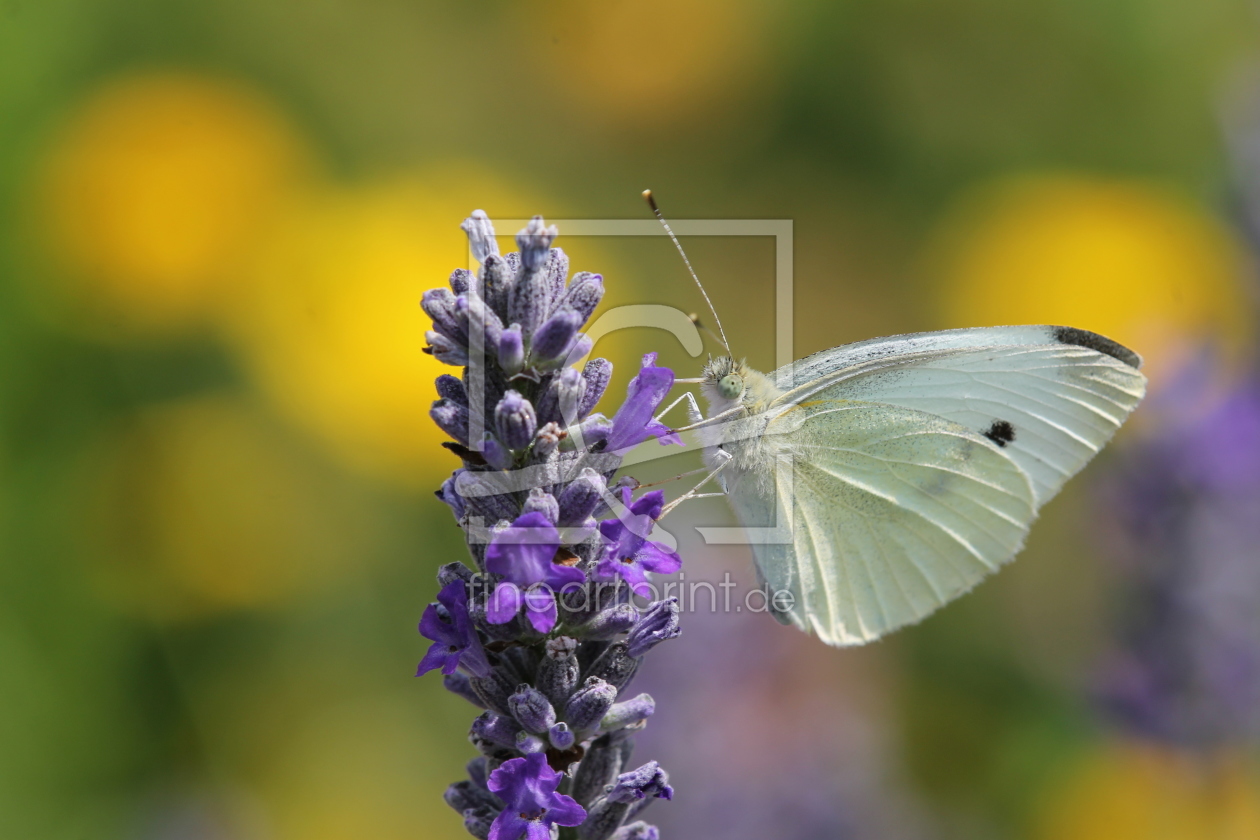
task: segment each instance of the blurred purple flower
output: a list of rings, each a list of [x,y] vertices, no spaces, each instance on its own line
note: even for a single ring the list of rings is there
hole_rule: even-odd
[[[581,585],[586,577],[580,569],[555,563],[554,559],[561,544],[559,533],[543,512],[530,512],[520,516],[506,529],[495,536],[487,548],[485,558],[487,570],[505,578],[497,586],[487,605],[487,618],[493,624],[504,624],[512,620],[524,604],[530,624],[540,633],[547,633],[554,627],[557,617],[555,594],[569,584]]]
[[[491,826],[488,840],[550,840],[553,826],[578,826],[586,818],[586,812],[573,798],[556,792],[563,775],[551,769],[543,753],[534,753],[525,757],[510,759],[489,775],[488,788],[506,804]]]
[[[681,568],[681,558],[661,543],[646,540],[663,508],[665,494],[661,491],[650,491],[631,504],[631,489],[625,486],[622,490],[622,500],[627,510],[622,518],[605,520],[599,524],[600,532],[606,543],[603,555],[594,572],[597,580],[613,580],[618,577],[624,580],[636,594],[647,596],[651,593],[646,573],[673,574]]]
[[[621,451],[634,446],[652,437],[656,437],[662,445],[673,443],[682,445],[682,439],[668,427],[654,420],[655,412],[673,386],[674,374],[669,368],[656,366],[657,353],[648,353],[643,357],[641,371],[630,381],[627,397],[612,419],[612,428],[608,435],[606,447],[607,451]]]
[[[1205,363],[1189,368],[1156,405],[1154,432],[1131,448],[1117,466],[1116,478],[1106,489],[1126,594],[1113,645],[1100,669],[1095,693],[1100,706],[1120,726],[1147,737],[1203,748],[1260,736],[1260,565],[1255,559],[1260,537],[1260,371],[1253,371],[1223,396],[1208,393]]]
[[[447,675],[453,674],[460,665],[475,676],[484,677],[491,671],[489,663],[468,611],[466,586],[463,580],[453,580],[438,593],[438,603],[429,605],[424,612],[419,625],[421,635],[434,642],[419,664],[417,676],[439,668]]]

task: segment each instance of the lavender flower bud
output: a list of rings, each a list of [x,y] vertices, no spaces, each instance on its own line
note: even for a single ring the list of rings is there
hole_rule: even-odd
[[[484,263],[489,255],[498,255],[498,247],[493,226],[486,213],[481,210],[474,210],[470,216],[461,224],[461,228],[468,237],[473,254],[473,258],[479,263]]]
[[[580,403],[587,384],[577,369],[566,367],[553,377],[548,387],[538,399],[537,411],[540,423],[558,422],[565,427],[576,420]]]
[[[469,701],[472,705],[485,709],[485,704],[472,688],[469,677],[462,672],[458,671],[443,677],[443,683],[446,690]]]
[[[570,427],[568,437],[561,442],[560,450],[567,451],[576,449],[579,437],[584,448],[590,448],[607,439],[612,431],[613,422],[601,414],[592,414],[575,427]]]
[[[463,471],[462,467],[445,480],[438,491],[434,491],[436,496],[450,507],[457,520],[462,519],[466,512],[465,500],[457,491],[458,477]]]
[[[498,470],[509,470],[513,464],[513,457],[511,451],[491,435],[487,433],[483,439],[481,453],[487,464]]]
[[[515,749],[524,754],[543,752],[547,749],[547,743],[541,738],[536,735],[530,734],[522,731],[517,733],[516,740]]]
[[[673,799],[673,790],[668,784],[668,775],[653,761],[633,771],[621,774],[604,795],[591,806],[587,818],[578,830],[579,840],[609,840],[630,813],[635,804],[651,798]]]
[[[470,684],[477,697],[486,708],[502,715],[511,716],[511,710],[508,699],[514,692],[515,688],[514,684],[503,675],[499,669],[493,669],[487,677],[470,677]]]
[[[474,336],[480,336],[480,345],[484,350],[497,351],[503,329],[502,323],[497,314],[477,296],[460,295],[455,299],[455,317],[467,340],[472,342]]]
[[[438,427],[442,429],[447,435],[464,445],[468,444],[468,430],[470,418],[468,408],[448,399],[440,399],[434,402],[430,411],[430,416]]]
[[[598,677],[590,677],[585,683],[569,700],[565,708],[565,717],[570,726],[578,733],[594,731],[615,701],[618,689]]]
[[[593,347],[593,341],[589,336],[584,333],[578,333],[563,355],[562,365],[574,365],[579,361],[590,353]]]
[[[482,263],[481,276],[482,296],[488,306],[502,318],[507,318],[507,302],[512,286],[512,277],[515,270],[507,258],[496,255],[491,255]]]
[[[525,354],[522,333],[519,324],[513,323],[501,333],[498,349],[498,360],[500,366],[507,375],[512,376],[524,369]]]
[[[533,272],[543,268],[549,257],[549,251],[552,243],[558,235],[558,230],[554,225],[547,227],[542,216],[535,215],[530,221],[527,226],[516,235],[516,243],[519,249],[522,267],[525,271]]]
[[[562,636],[546,641],[546,653],[539,667],[536,678],[536,686],[555,707],[564,708],[578,684],[580,670],[575,654],[578,642],[574,639]]]
[[[469,404],[467,393],[464,383],[458,378],[447,374],[441,374],[435,382],[436,389],[440,398],[448,400],[466,408]]]
[[[612,378],[613,366],[607,359],[597,358],[588,361],[584,367],[582,374],[587,383],[587,387],[579,407],[579,417],[584,417],[592,411],[602,397]]]
[[[461,329],[456,316],[455,308],[457,297],[447,288],[438,288],[424,292],[421,303],[422,310],[432,319],[434,329],[455,343],[465,343],[466,335]]]
[[[548,737],[551,744],[556,750],[566,751],[572,748],[576,742],[576,738],[573,732],[569,727],[567,723],[560,722],[553,725],[549,731]]]
[[[508,390],[495,408],[495,421],[499,439],[509,450],[520,451],[526,449],[532,441],[537,428],[537,421],[533,405],[515,390]]]
[[[509,717],[494,714],[493,712],[487,711],[478,716],[474,721],[470,730],[469,738],[475,743],[479,741],[486,742],[511,749],[516,747],[518,728],[517,724]]]
[[[463,813],[465,830],[473,837],[479,840],[489,840],[490,833],[494,820],[498,815],[498,810],[492,811],[488,809],[468,809]]]
[[[492,768],[488,767],[488,759],[484,756],[477,756],[469,761],[466,765],[466,770],[471,781],[479,787],[488,789],[488,777]]]
[[[601,721],[601,729],[606,732],[633,726],[644,721],[655,712],[655,701],[650,695],[643,693],[626,701],[615,703]]]
[[[475,279],[475,275],[467,269],[463,268],[457,268],[451,274],[449,280],[449,284],[455,295],[465,294],[474,287]]]
[[[442,363],[454,366],[466,366],[468,362],[467,348],[462,344],[447,338],[437,331],[429,330],[424,334],[428,345],[424,350]]]
[[[533,488],[525,502],[522,508],[522,513],[537,512],[543,513],[552,524],[557,524],[559,508],[556,498],[541,488]]]
[[[603,477],[593,469],[584,468],[578,477],[568,484],[561,493],[558,499],[558,524],[568,527],[579,525],[592,515],[608,488]]]
[[[509,707],[517,721],[527,730],[534,733],[546,733],[556,721],[556,714],[551,704],[541,691],[531,686],[522,685],[508,699]]]
[[[677,597],[654,602],[630,632],[626,640],[628,656],[638,658],[659,643],[681,635],[680,612]]]
[[[612,836],[612,840],[660,840],[660,834],[658,828],[643,821],[637,821],[621,828]]]
[[[549,251],[547,263],[543,271],[543,282],[547,290],[550,304],[554,306],[561,298],[565,290],[565,285],[569,269],[569,259],[566,253],[560,248],[553,248]]]
[[[582,628],[582,634],[584,638],[600,640],[608,640],[635,627],[640,621],[638,610],[630,602],[612,605],[597,613]]]
[[[672,799],[674,790],[668,783],[668,775],[655,760],[648,763],[632,771],[619,775],[613,788],[606,793],[606,799],[616,802],[635,802],[649,798]]]
[[[571,794],[580,804],[587,806],[609,786],[614,783],[628,757],[624,731],[602,736],[594,740],[588,749],[575,774]]]
[[[461,580],[466,584],[472,584],[474,581],[474,574],[467,566],[459,562],[453,562],[444,565],[439,568],[437,575],[437,580],[440,588],[444,588],[447,585],[457,580]]]
[[[629,656],[625,642],[613,642],[595,661],[591,666],[587,674],[588,683],[591,678],[599,679],[610,684],[619,690],[625,686],[635,674],[639,665],[639,659]]]
[[[572,309],[580,315],[584,324],[589,319],[600,302],[604,293],[603,279],[601,275],[587,272],[579,272],[573,276],[563,300],[563,305]]]
[[[535,438],[533,449],[535,457],[540,460],[548,457],[558,449],[560,443],[567,435],[557,423],[552,422],[544,425],[538,432]]]
[[[450,785],[447,789],[443,798],[448,805],[461,814],[467,809],[485,808],[491,810],[501,810],[504,804],[485,787],[480,786],[469,780],[463,780]]]
[[[530,354],[531,363],[536,366],[549,366],[561,361],[571,346],[583,322],[582,318],[576,311],[562,308],[542,324],[533,335]]]

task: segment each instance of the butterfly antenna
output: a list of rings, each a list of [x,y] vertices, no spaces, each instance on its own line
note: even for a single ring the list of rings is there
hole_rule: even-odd
[[[724,343],[720,337],[704,323],[700,319],[697,313],[689,313],[687,317],[697,328],[707,334],[716,341],[720,343]]]
[[[731,352],[720,319],[714,306],[690,262],[681,244],[657,205],[650,189],[643,191],[642,195],[657,218],[661,223],[681,256],[690,274],[700,291],[714,318],[720,337],[720,341],[726,350],[728,354]],[[699,324],[693,315],[693,322]]]

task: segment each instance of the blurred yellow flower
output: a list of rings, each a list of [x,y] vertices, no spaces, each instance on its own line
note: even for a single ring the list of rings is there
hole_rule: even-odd
[[[537,51],[551,84],[580,101],[584,114],[613,123],[645,123],[650,128],[689,116],[710,120],[714,110],[765,79],[765,19],[772,6],[753,0],[675,3],[664,0],[600,3],[565,0],[541,15],[535,7],[520,7],[520,26],[533,32],[528,40],[545,45]]]
[[[1047,800],[1035,837],[1045,840],[1244,840],[1260,837],[1260,776],[1240,756],[1200,756],[1151,745],[1112,744],[1086,757],[1066,784]]]
[[[992,185],[966,197],[946,219],[932,254],[931,274],[941,279],[941,312],[950,327],[1029,323],[1065,324],[1102,332],[1143,354],[1156,385],[1190,352],[1210,340],[1225,357],[1235,357],[1250,339],[1253,323],[1242,281],[1248,268],[1241,248],[1219,222],[1191,203],[1147,185],[1098,179],[1050,176],[1017,178]]]
[[[344,578],[363,565],[370,552],[370,513],[353,494],[321,471],[286,439],[283,431],[248,403],[227,395],[210,395],[149,408],[107,437],[87,461],[83,475],[87,505],[86,555],[100,561],[94,569],[106,597],[122,607],[160,620],[192,618],[225,610],[270,607]]]
[[[101,332],[100,315],[117,317],[127,329],[165,329],[184,326],[218,305],[241,260],[307,167],[309,155],[280,112],[257,92],[238,83],[179,72],[154,72],[113,79],[76,106],[52,139],[35,188],[45,239],[66,272],[69,297],[87,305],[91,316],[78,324]]]
[[[427,416],[437,395],[433,383],[439,373],[461,374],[459,369],[441,364],[422,352],[430,322],[418,304],[425,290],[444,285],[453,268],[470,264],[467,241],[458,224],[479,206],[492,213],[505,203],[506,188],[493,179],[457,165],[405,181],[358,188],[331,188],[310,195],[299,203],[262,250],[248,274],[250,293],[241,297],[231,319],[230,336],[255,378],[292,422],[310,430],[355,468],[413,486],[431,489],[459,463],[437,447],[446,437]],[[511,202],[517,216],[521,202]]]

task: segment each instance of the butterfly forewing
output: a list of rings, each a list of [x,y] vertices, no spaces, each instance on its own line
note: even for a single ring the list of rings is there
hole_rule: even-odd
[[[786,405],[807,399],[851,399],[898,405],[946,418],[990,439],[1031,478],[1037,507],[1045,503],[1107,443],[1145,394],[1145,377],[1136,369],[1137,357],[1118,345],[1087,332],[1053,327],[1004,327],[907,336],[840,348],[802,361],[800,375],[815,374],[780,398]],[[1104,352],[1079,344],[1053,340],[1059,334],[1112,352]]]

